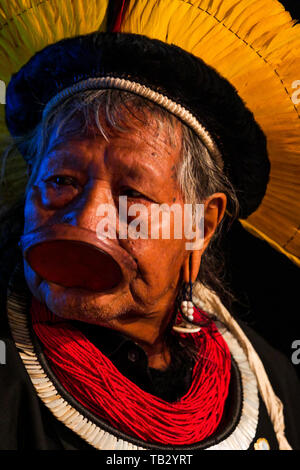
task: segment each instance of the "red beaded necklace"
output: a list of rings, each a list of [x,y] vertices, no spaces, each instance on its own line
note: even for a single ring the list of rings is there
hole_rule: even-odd
[[[119,430],[129,435],[146,441],[169,445],[186,445],[199,442],[213,434],[221,419],[229,387],[231,362],[229,349],[213,322],[203,326],[200,332],[190,335],[198,348],[198,358],[193,370],[193,378],[191,387],[181,399],[174,403],[167,402],[143,390],[120,373],[110,360],[77,329],[67,321],[54,315],[42,304],[32,297],[31,314],[34,331],[42,344],[44,352],[55,375],[63,386],[81,405]],[[201,321],[201,312],[195,309],[195,321]]]

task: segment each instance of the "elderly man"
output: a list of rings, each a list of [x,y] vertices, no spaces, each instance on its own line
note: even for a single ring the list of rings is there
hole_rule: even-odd
[[[3,369],[3,380],[7,388],[1,390],[2,416],[0,428],[2,448],[71,449],[277,449],[287,449],[299,446],[296,394],[299,386],[292,371],[280,355],[246,327],[237,323],[220,300],[228,294],[217,275],[217,260],[214,245],[224,224],[238,215],[246,217],[258,207],[264,194],[269,172],[265,136],[233,87],[214,70],[199,59],[177,47],[140,35],[96,32],[54,43],[39,52],[12,78],[7,91],[6,119],[9,130],[28,165],[23,234],[19,242],[20,259],[10,277],[6,298],[7,318],[2,319],[10,367]],[[247,170],[255,177],[255,188],[247,175]],[[202,206],[204,214],[196,212]]]

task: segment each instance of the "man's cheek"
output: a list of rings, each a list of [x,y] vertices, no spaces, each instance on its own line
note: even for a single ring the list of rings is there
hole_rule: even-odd
[[[30,189],[27,195],[25,203],[24,220],[24,234],[46,224],[56,211],[47,208],[47,206],[43,205],[41,197],[41,192],[39,188],[35,186]]]
[[[36,195],[35,195],[33,190],[31,189],[28,194],[25,202],[24,223],[24,233],[28,233],[29,231],[33,230],[41,224],[41,215],[36,199]]]
[[[180,271],[181,265],[183,263],[184,245],[184,240],[172,240],[158,239],[150,240],[139,239],[137,240],[126,240],[119,241],[122,245],[134,258],[138,264],[138,272],[140,277],[150,286],[156,289],[160,289],[164,285],[177,276]]]

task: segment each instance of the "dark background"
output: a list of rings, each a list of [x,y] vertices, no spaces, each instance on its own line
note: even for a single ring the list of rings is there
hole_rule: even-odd
[[[281,0],[281,2],[284,6],[290,13],[293,18],[296,19],[300,20],[300,4],[299,0]]]

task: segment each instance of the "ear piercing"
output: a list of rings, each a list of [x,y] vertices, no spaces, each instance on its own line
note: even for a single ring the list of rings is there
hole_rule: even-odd
[[[185,285],[185,291],[184,295],[185,299],[181,302],[179,310],[177,313],[176,320],[179,312],[180,312],[182,316],[182,320],[177,326],[176,323],[173,327],[173,330],[180,333],[195,333],[200,331],[201,327],[193,324],[194,318],[194,313],[195,307],[192,300],[192,284],[190,281],[189,285]]]

